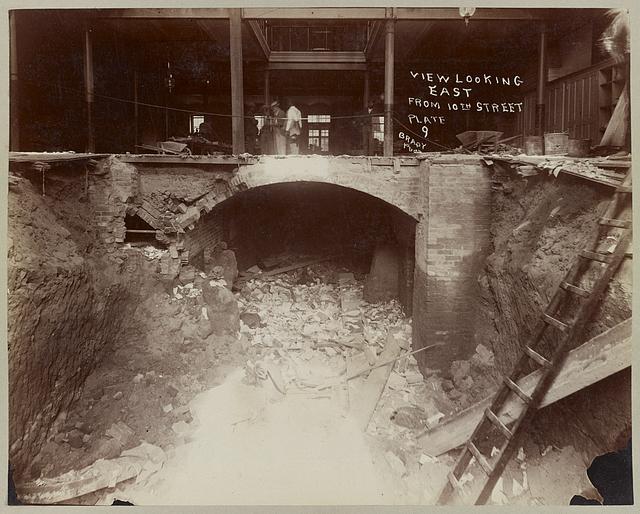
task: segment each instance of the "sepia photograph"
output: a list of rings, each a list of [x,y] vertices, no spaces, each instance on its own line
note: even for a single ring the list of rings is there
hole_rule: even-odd
[[[36,514],[45,505],[101,505],[176,506],[507,506],[632,505],[632,181],[630,8],[556,7],[321,6],[212,6],[55,8],[51,6],[5,8],[9,94],[7,220],[7,505],[29,505]]]

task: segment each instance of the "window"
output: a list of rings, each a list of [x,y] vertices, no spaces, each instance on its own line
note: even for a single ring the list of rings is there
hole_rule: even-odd
[[[312,124],[313,123],[330,123],[331,121],[331,115],[325,114],[317,115],[309,114],[307,118],[308,118],[308,123]]]
[[[309,132],[308,145],[309,143],[309,150],[313,151],[328,152],[329,150],[329,129],[310,129]]]
[[[308,136],[308,148],[311,153],[325,153],[329,152],[329,125],[331,122],[331,115],[327,114],[308,114],[307,119],[309,125]]]
[[[373,118],[373,136],[374,140],[377,140],[383,143],[384,139],[384,116],[377,116]]]
[[[192,134],[196,132],[197,132],[198,129],[201,123],[204,123],[205,119],[204,115],[192,115],[191,118],[191,125],[190,129]]]

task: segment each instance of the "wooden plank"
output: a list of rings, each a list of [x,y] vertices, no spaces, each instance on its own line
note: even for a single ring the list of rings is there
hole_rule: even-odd
[[[389,364],[373,369],[365,381],[362,388],[358,392],[352,400],[352,409],[351,413],[361,431],[366,431],[395,363],[391,362]],[[384,362],[397,358],[400,354],[401,348],[398,343],[393,334],[388,334],[385,346],[379,357],[379,361]]]
[[[631,365],[631,318],[597,336],[570,352],[562,369],[541,403],[541,407],[546,406],[574,393]],[[420,446],[430,455],[437,456],[463,444],[468,440],[476,426],[482,418],[484,411],[491,405],[492,395],[442,423],[430,431],[419,436]],[[499,414],[499,419],[505,424],[514,421],[524,405],[517,397],[506,402],[504,408]],[[531,394],[542,372],[538,370],[518,381],[519,387],[527,394]]]
[[[70,500],[108,487],[112,487],[121,482],[137,476],[143,473],[152,473],[160,468],[166,459],[164,452],[159,447],[143,442],[139,446],[122,452],[120,456],[113,459],[100,459],[89,466],[77,471],[73,470],[54,478],[45,478],[33,482],[17,484],[16,490],[19,500],[26,504],[52,504]]]
[[[284,273],[315,264],[330,260],[336,257],[336,255],[325,256],[325,257],[302,261],[286,266],[281,267],[260,273],[242,276],[236,281],[235,286],[237,288],[242,286],[246,282],[253,279],[259,279]]]
[[[37,162],[45,162],[49,163],[56,162],[63,162],[84,160],[99,159],[104,158],[109,156],[109,154],[83,153],[64,152],[9,152],[9,162],[26,162],[30,163]]]

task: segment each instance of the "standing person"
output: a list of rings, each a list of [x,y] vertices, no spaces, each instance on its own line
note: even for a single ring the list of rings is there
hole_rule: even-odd
[[[275,149],[275,154],[280,155],[286,155],[286,137],[285,132],[286,114],[280,106],[279,101],[275,100],[271,105],[271,110]]]
[[[261,110],[263,118],[263,124],[260,130],[259,138],[261,154],[265,155],[269,155],[273,154],[273,140],[270,111],[269,107],[267,105],[263,105]]]
[[[288,137],[289,147],[289,153],[295,155],[299,155],[299,145],[298,140],[301,133],[302,114],[292,101],[289,103],[289,107],[286,114],[287,117],[285,131]]]
[[[363,124],[363,144],[365,155],[373,155],[374,151],[373,142],[373,116],[375,105],[373,100],[369,100],[365,114],[366,116],[362,118]]]

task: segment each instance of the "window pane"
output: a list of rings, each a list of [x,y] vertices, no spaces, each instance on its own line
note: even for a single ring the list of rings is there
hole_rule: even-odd
[[[309,114],[307,118],[309,123],[330,123],[331,119],[331,116],[327,114]]]
[[[321,141],[321,150],[324,152],[328,152],[328,139],[323,138]]]
[[[204,123],[204,116],[202,115],[193,115],[191,118],[191,131],[192,133],[196,132],[199,127],[201,123]]]
[[[320,135],[320,131],[319,130],[315,130],[311,129],[310,131],[309,129],[309,136],[312,137],[318,137]]]

